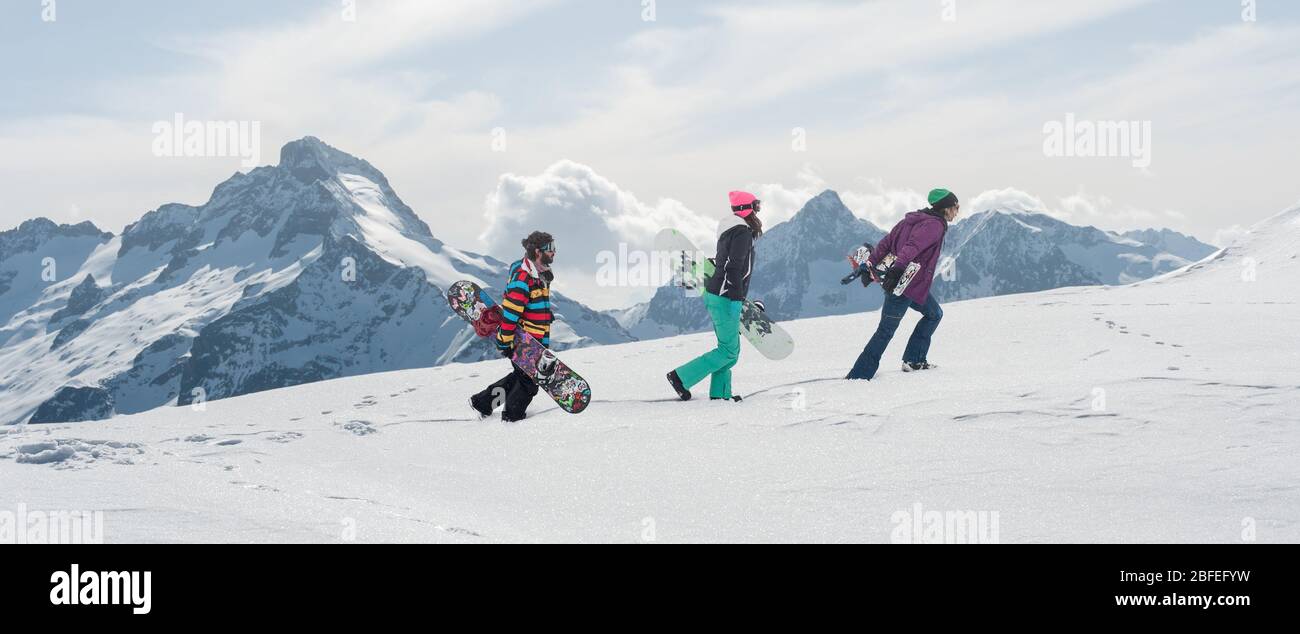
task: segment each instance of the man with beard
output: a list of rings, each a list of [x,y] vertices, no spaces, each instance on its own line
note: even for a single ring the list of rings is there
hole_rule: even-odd
[[[551,268],[556,252],[555,242],[549,233],[535,231],[522,241],[525,256],[511,265],[502,301],[502,318],[495,337],[496,346],[504,358],[512,358],[516,337],[530,336],[539,340],[543,346],[549,347],[550,341],[549,335],[553,316],[551,307],[549,286],[554,277]],[[470,398],[471,406],[483,417],[490,416],[498,406],[503,406],[502,420],[510,423],[525,419],[527,408],[538,391],[538,387],[530,377],[512,365],[513,372]]]

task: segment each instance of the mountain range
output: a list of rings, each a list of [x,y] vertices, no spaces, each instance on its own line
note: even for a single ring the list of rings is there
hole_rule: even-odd
[[[283,146],[278,164],[236,174],[218,186],[204,205],[167,204],[147,213],[116,236],[87,222],[64,226],[39,217],[0,234],[0,425],[94,420],[171,405],[183,405],[341,377],[490,358],[497,353],[447,308],[443,290],[457,280],[470,279],[491,290],[505,275],[508,263],[442,243],[372,164],[308,136]],[[953,258],[933,291],[945,301],[1083,285],[1124,284],[1166,273],[1211,254],[1214,248],[1166,229],[1118,234],[1068,224],[1043,214],[990,210],[953,223],[947,234],[944,254]],[[779,321],[871,311],[881,304],[880,290],[838,284],[849,269],[844,256],[861,242],[877,242],[885,232],[853,214],[829,189],[809,201],[790,221],[774,226],[759,240],[751,291]],[[558,350],[707,331],[710,325],[698,295],[665,285],[649,301],[624,310],[599,312],[559,293],[552,296],[558,319],[552,337]]]
[[[489,289],[505,277],[508,263],[443,244],[393,190],[382,173],[368,163],[309,137],[284,145],[278,165],[260,167],[222,182],[203,206],[168,204],[148,213],[116,236],[87,223],[67,226],[36,218],[0,236],[0,424],[89,420],[364,373],[483,359],[495,354],[489,342],[478,339],[448,307],[442,290],[455,281],[468,278]],[[553,337],[558,348],[631,341],[632,337],[611,317],[558,294],[553,299],[560,322]]]

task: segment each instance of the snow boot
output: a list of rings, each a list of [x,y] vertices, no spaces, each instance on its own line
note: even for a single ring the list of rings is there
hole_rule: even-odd
[[[902,371],[906,373],[909,372],[914,372],[934,369],[938,369],[938,366],[923,361],[918,363],[912,363],[904,362],[902,366]]]
[[[478,415],[480,420],[486,419],[488,417],[492,415],[492,410],[480,406],[474,397],[470,397],[469,402],[470,406]]]
[[[673,371],[667,374],[667,378],[671,386],[682,401],[689,401],[692,397],[690,391],[685,387],[676,371]]]
[[[738,395],[735,395],[729,398],[715,397],[711,397],[710,401],[711,400],[715,401],[719,400],[726,401],[731,401],[739,403],[743,401],[742,397]]]

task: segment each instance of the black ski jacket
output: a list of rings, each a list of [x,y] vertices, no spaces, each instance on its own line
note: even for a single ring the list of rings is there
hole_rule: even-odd
[[[715,259],[715,270],[713,276],[706,281],[705,287],[707,291],[734,301],[742,301],[746,299],[752,270],[754,237],[750,229],[743,219],[732,215],[732,222],[725,221],[721,227]]]

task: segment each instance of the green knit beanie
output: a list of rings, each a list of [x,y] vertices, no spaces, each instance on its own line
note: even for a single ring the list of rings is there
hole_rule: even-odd
[[[931,191],[928,196],[928,201],[932,209],[942,209],[953,206],[958,204],[958,199],[955,194],[946,189],[938,188]]]

